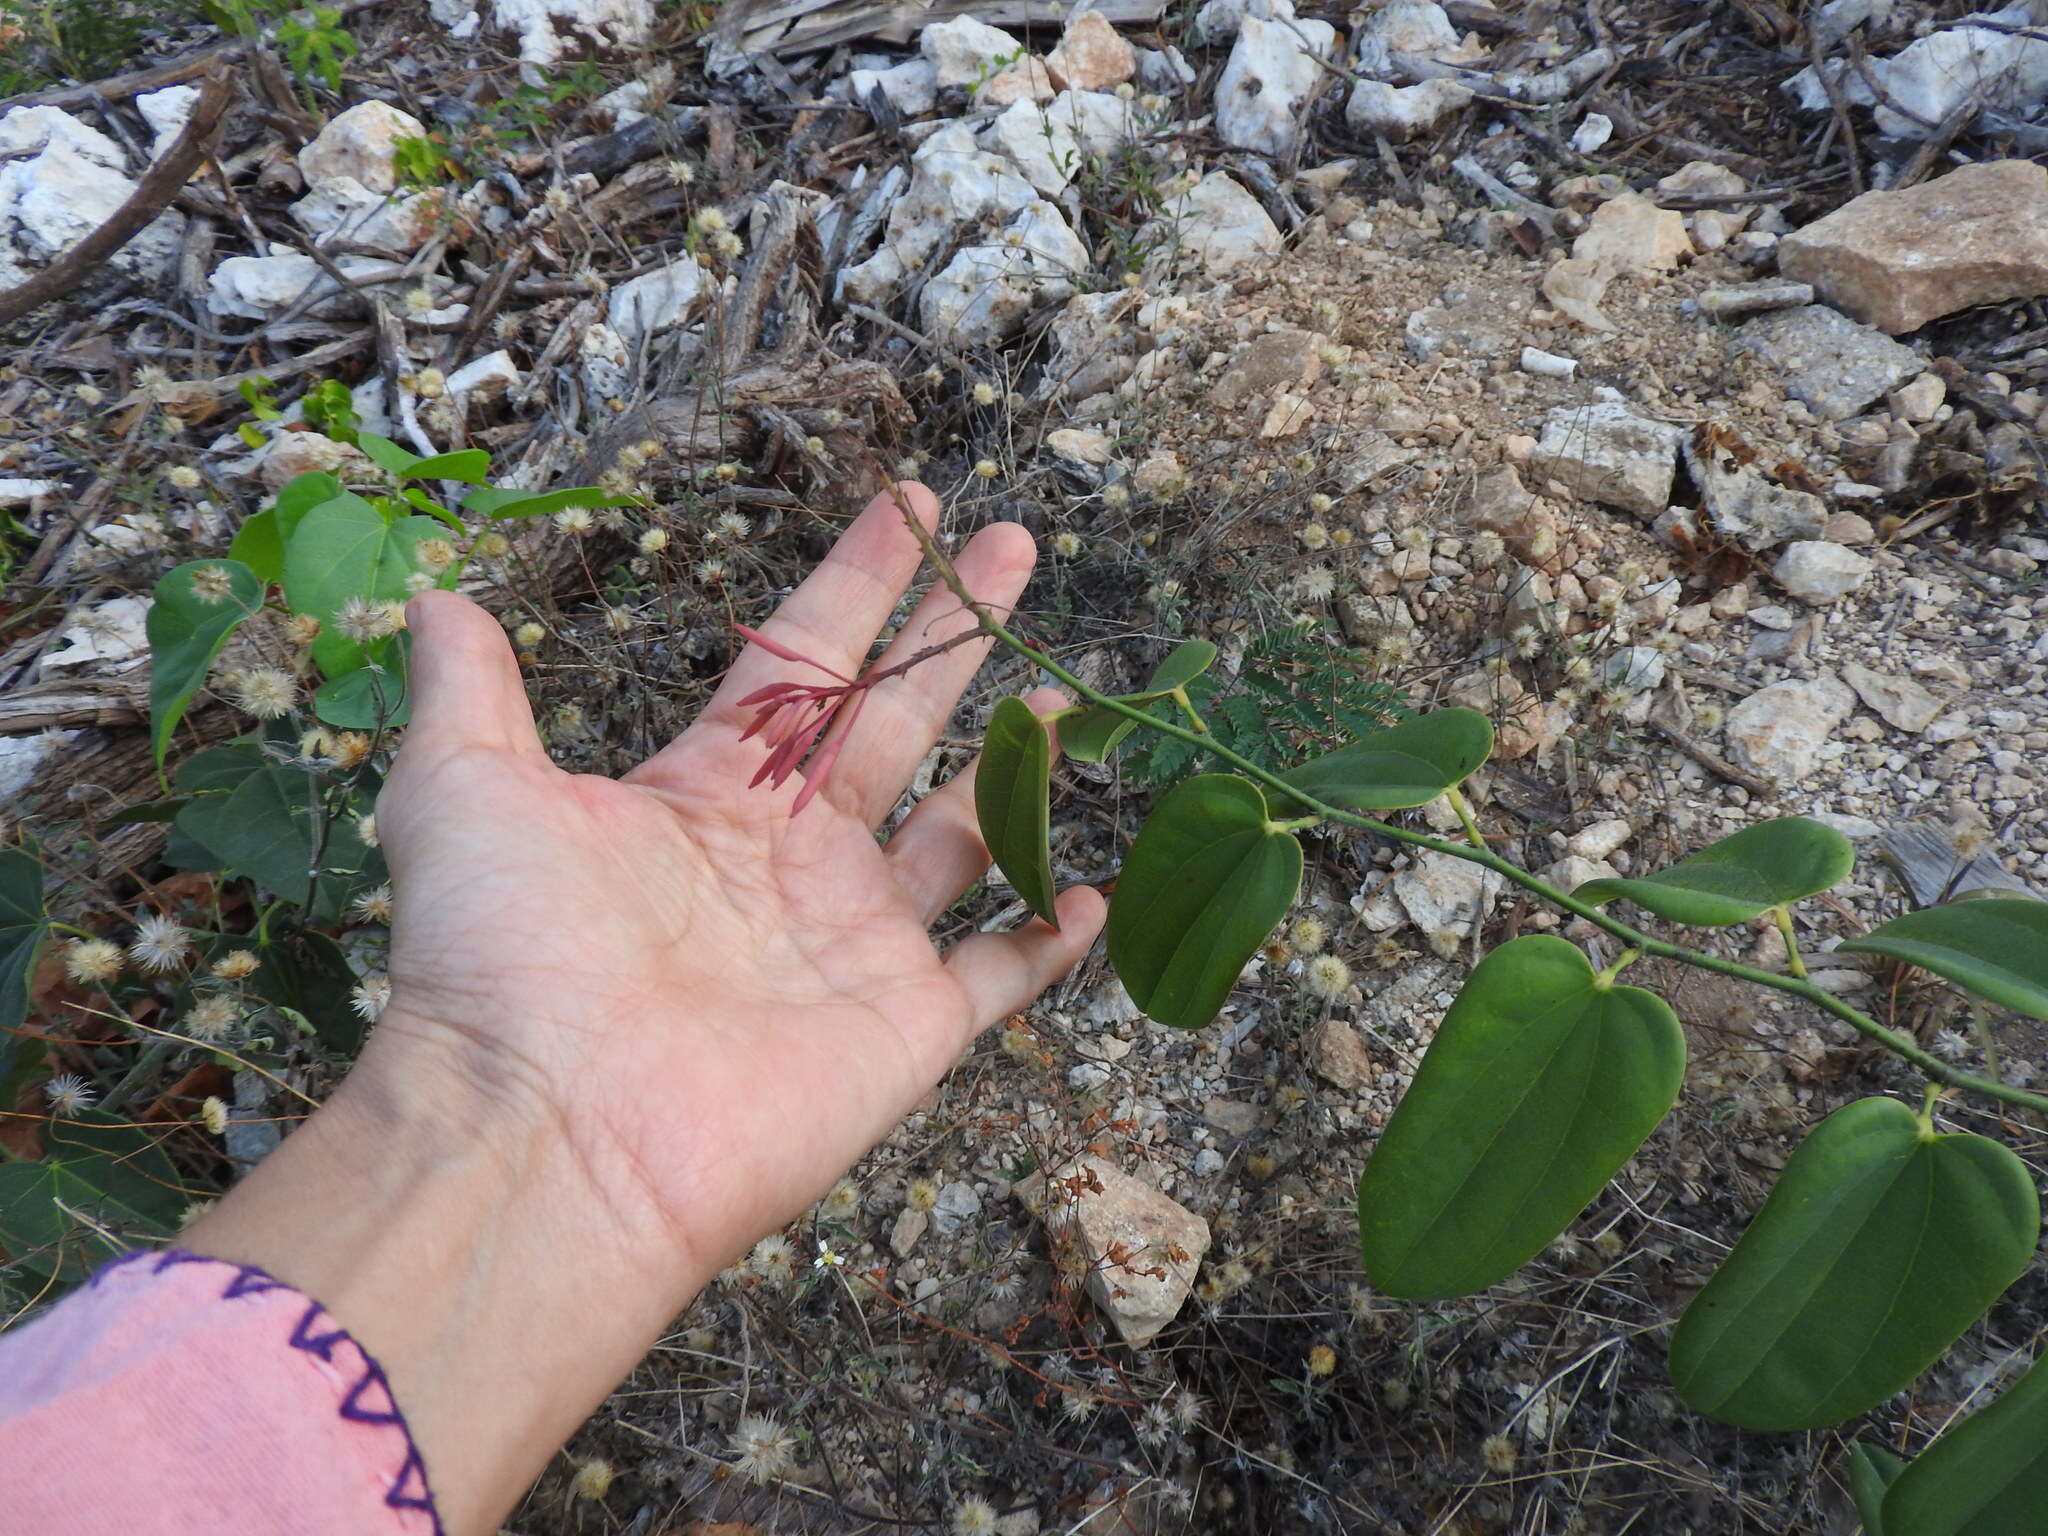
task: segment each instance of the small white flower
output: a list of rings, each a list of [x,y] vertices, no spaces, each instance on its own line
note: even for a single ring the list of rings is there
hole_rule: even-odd
[[[181,1021],[182,1030],[193,1039],[205,1042],[218,1041],[227,1036],[240,1021],[240,1010],[232,997],[220,993],[198,1000]]]
[[[732,1435],[731,1446],[738,1455],[733,1468],[741,1477],[758,1484],[764,1484],[786,1473],[794,1462],[796,1443],[794,1436],[774,1419],[765,1416],[753,1415],[742,1418]]]
[[[350,992],[351,1006],[358,1016],[368,1022],[376,1022],[390,1002],[391,986],[388,977],[381,973],[372,973],[361,980]]]
[[[357,921],[389,925],[392,920],[393,904],[393,891],[390,883],[384,883],[363,892],[356,897],[351,904],[350,913]]]
[[[843,1268],[847,1262],[845,1256],[838,1253],[825,1240],[820,1240],[817,1245],[817,1255],[813,1261],[813,1268]]]
[[[725,511],[717,515],[712,525],[714,536],[725,540],[736,540],[745,537],[751,530],[751,521],[744,515],[735,511]]]
[[[66,1073],[53,1078],[44,1086],[44,1093],[53,1113],[60,1116],[74,1115],[90,1107],[97,1099],[97,1092],[83,1076]]]
[[[961,1500],[953,1509],[950,1516],[950,1526],[953,1536],[993,1536],[998,1524],[997,1512],[988,1501],[977,1496],[970,1496]]]
[[[289,713],[297,702],[298,682],[290,673],[275,667],[257,667],[242,674],[235,689],[234,702],[239,710],[258,719],[275,719]]]
[[[152,974],[166,973],[179,967],[184,961],[190,946],[189,936],[185,928],[174,920],[161,914],[149,914],[138,922],[136,935],[129,945],[129,956],[146,972]]]

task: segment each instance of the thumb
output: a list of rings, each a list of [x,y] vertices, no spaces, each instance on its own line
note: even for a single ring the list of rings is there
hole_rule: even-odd
[[[412,599],[406,618],[414,638],[410,683],[412,725],[407,740],[442,749],[480,748],[538,755],[542,750],[514,653],[501,627],[471,600],[453,592],[429,591]]]

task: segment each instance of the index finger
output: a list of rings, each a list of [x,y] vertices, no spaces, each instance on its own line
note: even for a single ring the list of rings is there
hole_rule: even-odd
[[[844,676],[858,676],[880,629],[888,621],[922,561],[922,554],[895,498],[886,491],[872,500],[840,537],[826,557],[759,629],[773,643]],[[701,716],[706,723],[738,719],[737,702],[769,683],[786,679],[822,681],[822,675],[799,663],[779,658],[758,644],[745,645]],[[936,526],[939,511],[935,496],[921,484],[904,481],[898,489],[927,530]]]

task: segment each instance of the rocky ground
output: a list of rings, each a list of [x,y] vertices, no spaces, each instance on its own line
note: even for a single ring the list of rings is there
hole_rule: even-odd
[[[264,490],[340,451],[292,425],[300,386],[340,377],[369,421],[422,449],[487,445],[529,487],[585,472],[646,491],[648,507],[608,524],[534,527],[475,587],[518,633],[557,757],[615,772],[666,738],[723,667],[729,622],[762,614],[890,464],[941,489],[954,538],[995,517],[1030,525],[1047,555],[1023,610],[1036,637],[1093,682],[1132,685],[1183,635],[1217,640],[1230,673],[1339,665],[1346,687],[1490,712],[1500,749],[1470,788],[1494,846],[1560,885],[1654,868],[1763,816],[1813,814],[1857,842],[1857,874],[1801,919],[1815,979],[1974,1069],[2032,1082],[2045,1040],[2019,1020],[1972,1032],[1948,994],[1832,948],[1886,914],[1977,885],[2045,892],[2042,433],[2048,416],[2048,128],[2048,16],[1854,0],[1806,8],[1316,5],[990,7],[888,36],[879,8],[730,4],[714,17],[609,5],[436,5],[362,8],[346,91],[315,115],[242,56],[257,102],[185,191],[109,263],[22,320],[0,394],[0,501],[15,519],[0,666],[0,780],[23,820],[121,840],[92,899],[115,911],[151,873],[150,827],[97,834],[91,806],[142,798],[143,596],[165,564],[216,549]],[[981,1047],[814,1214],[721,1277],[534,1490],[512,1529],[1527,1532],[1851,1531],[1836,1435],[1744,1436],[1691,1415],[1663,1379],[1663,1334],[1809,1126],[1840,1101],[1914,1080],[1822,1015],[1714,976],[1646,962],[1630,975],[1672,999],[1694,1048],[1682,1106],[1565,1240],[1485,1296],[1420,1308],[1375,1296],[1359,1268],[1351,1196],[1359,1169],[1470,963],[1519,932],[1609,943],[1453,861],[1346,835],[1314,839],[1299,911],[1206,1032],[1143,1020],[1097,958]],[[91,109],[63,93],[0,114],[0,301],[114,210],[199,98],[181,82]],[[2038,1271],[1869,1432],[1907,1449],[2025,1367],[2048,1308]],[[1057,770],[1053,852],[1061,879],[1110,878],[1142,806],[1143,780],[1075,764]],[[999,659],[915,788],[966,761],[992,700],[1032,680]],[[1955,1099],[1944,1112],[2048,1167],[2039,1129]],[[991,883],[949,914],[946,936],[1016,920],[1022,905]],[[400,182],[393,142],[434,135],[454,167],[424,187]],[[1715,933],[1717,952],[1782,964],[1770,926]],[[284,414],[249,434],[239,382],[262,374]]]

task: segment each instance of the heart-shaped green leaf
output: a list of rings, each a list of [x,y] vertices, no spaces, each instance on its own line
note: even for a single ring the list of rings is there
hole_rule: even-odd
[[[314,658],[328,677],[337,677],[366,663],[365,646],[336,629],[333,619],[351,598],[403,603],[412,595],[408,579],[421,571],[420,544],[444,536],[435,520],[416,516],[389,521],[369,502],[349,492],[309,509],[299,523],[287,547],[284,584],[287,601],[294,613],[313,614],[323,626],[313,645]]]
[[[372,731],[397,729],[409,722],[409,698],[407,688],[408,636],[403,634],[376,642],[366,648],[367,663],[325,683],[316,694],[312,707],[318,720],[337,729]]]
[[[421,457],[381,434],[359,430],[357,434],[357,447],[379,467],[395,478],[401,479],[408,475],[414,466],[421,462]]]
[[[305,905],[315,920],[331,920],[341,912],[349,895],[381,871],[381,857],[363,844],[351,820],[337,820],[322,838],[318,829],[327,810],[322,781],[310,773],[265,760],[225,794],[200,794],[178,814],[175,826],[218,859],[230,872],[251,879],[267,890]],[[318,850],[318,880],[313,868]]]
[[[203,560],[178,565],[160,579],[144,626],[151,651],[151,736],[154,759],[161,770],[172,734],[229,636],[262,608],[264,584],[254,571],[236,560]]]
[[[1852,1498],[1864,1527],[1864,1536],[1885,1536],[1882,1508],[1886,1491],[1905,1469],[1908,1463],[1887,1450],[1859,1441],[1851,1446],[1847,1460],[1847,1479]]]
[[[0,849],[0,1076],[4,1076],[20,1026],[27,1016],[28,986],[46,929],[41,865],[21,848]]]
[[[1089,706],[1060,720],[1058,727],[1063,752],[1079,762],[1102,762],[1137,726],[1137,722],[1117,712],[1098,706]],[[1134,694],[1117,696],[1120,701],[1138,707],[1184,687],[1213,665],[1218,648],[1207,640],[1184,640],[1156,669],[1144,689]]]
[[[2024,1163],[2002,1145],[1978,1135],[1934,1135],[1903,1103],[1873,1097],[1845,1105],[1815,1128],[1786,1165],[1769,1198],[1722,1266],[1690,1304],[1671,1338],[1670,1369],[1679,1393],[1697,1410],[1752,1430],[1794,1430],[1832,1424],[1867,1411],[1908,1385],[2024,1271],[2040,1232],[2040,1203]]]
[[[605,508],[636,504],[633,497],[612,495],[597,487],[578,486],[537,493],[508,488],[486,487],[466,495],[461,504],[465,510],[483,512],[497,521],[549,514],[574,507]]]
[[[2000,896],[1957,901],[1908,913],[1839,946],[1840,950],[1876,953],[1924,968],[1989,1001],[2037,1019],[2048,1019],[2048,903],[2021,897]]]
[[[175,1168],[148,1132],[90,1109],[50,1123],[45,1134],[48,1145],[43,1161],[0,1163],[0,1244],[29,1271],[67,1284],[84,1278],[95,1266],[126,1250],[124,1241],[169,1238],[187,1201]]]
[[[1044,727],[1021,698],[1009,697],[999,701],[990,720],[975,773],[976,812],[981,834],[1001,872],[1033,912],[1057,928],[1048,841],[1050,744]]]
[[[1390,810],[1424,805],[1463,781],[1487,760],[1493,749],[1492,727],[1484,714],[1465,708],[1447,708],[1418,716],[1372,732],[1338,750],[1282,774],[1285,781],[1325,804],[1353,810]]]
[[[228,556],[250,567],[266,585],[283,581],[286,546],[301,517],[314,506],[343,494],[344,488],[336,477],[322,472],[311,472],[297,476],[283,487],[272,506],[247,518],[231,543]]]
[[[1174,1027],[1199,1028],[1217,1016],[1242,968],[1286,914],[1299,887],[1303,860],[1298,839],[1271,821],[1264,797],[1254,783],[1232,775],[1197,775],[1162,798],[1136,839],[1118,877],[1107,920],[1108,957],[1131,998],[1151,1018]]]
[[[1374,1287],[1401,1297],[1436,1298],[1476,1292],[1502,1279],[1543,1249],[1597,1196],[1671,1108],[1683,1083],[1684,1033],[1668,1004],[1646,990],[1602,982],[1578,948],[1554,936],[1530,935],[1500,946],[1473,971],[1443,1021],[1360,1180],[1358,1203],[1363,1258]]]
[[[1571,894],[1596,906],[1622,896],[1668,920],[1697,926],[1723,926],[1744,922],[1773,907],[1831,888],[1849,874],[1854,864],[1854,847],[1836,830],[1806,817],[1786,817],[1753,824],[1654,874],[1638,878],[1601,879],[1582,884]]]
[[[1897,1476],[1883,1500],[1883,1536],[2038,1536],[2048,1529],[2048,1355],[2043,1357],[1991,1405],[1948,1430]]]

